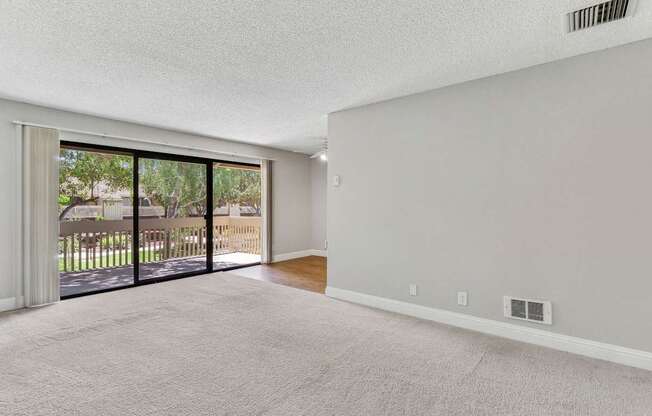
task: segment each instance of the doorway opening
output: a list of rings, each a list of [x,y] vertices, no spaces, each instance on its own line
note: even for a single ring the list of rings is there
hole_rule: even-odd
[[[260,166],[245,166],[231,163],[215,162],[213,166],[213,235],[214,241],[213,270],[221,270],[249,264],[261,263],[261,228],[262,224],[261,201],[261,177]]]

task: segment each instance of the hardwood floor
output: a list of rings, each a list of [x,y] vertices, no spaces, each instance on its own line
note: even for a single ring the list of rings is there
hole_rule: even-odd
[[[254,266],[230,271],[230,273],[246,277],[284,285],[324,294],[326,286],[326,272],[327,262],[325,257],[313,256],[300,258],[284,261],[271,264]]]

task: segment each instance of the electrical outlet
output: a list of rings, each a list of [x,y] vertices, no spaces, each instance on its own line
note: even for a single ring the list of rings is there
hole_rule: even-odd
[[[457,301],[458,305],[463,306],[467,306],[468,304],[468,292],[464,291],[460,291],[462,292],[457,292]]]
[[[409,287],[409,292],[410,296],[417,296],[417,285],[415,284],[410,284]]]

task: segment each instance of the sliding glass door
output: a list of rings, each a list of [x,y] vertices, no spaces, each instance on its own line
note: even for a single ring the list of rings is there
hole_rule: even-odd
[[[244,266],[259,263],[261,250],[261,178],[259,165],[215,161],[208,159],[62,141],[60,160],[60,217],[59,262],[61,293],[64,298]]]
[[[204,271],[208,271],[207,207],[208,183],[207,179],[209,166],[205,163],[155,158],[138,158],[138,182],[139,280],[154,279]]]

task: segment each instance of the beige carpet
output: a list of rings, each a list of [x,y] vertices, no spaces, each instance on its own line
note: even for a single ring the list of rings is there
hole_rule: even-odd
[[[221,273],[70,300],[42,309],[0,314],[0,415],[10,415],[402,415],[652,415],[652,373],[462,330],[333,300],[318,294]]]

